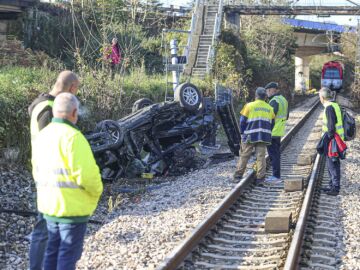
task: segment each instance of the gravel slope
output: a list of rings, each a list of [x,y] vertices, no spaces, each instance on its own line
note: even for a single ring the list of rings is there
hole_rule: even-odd
[[[359,175],[360,169],[360,124],[357,127],[357,138],[354,140],[347,143],[349,149],[346,160],[341,163],[342,174],[340,195],[336,199],[339,203],[339,212],[341,217],[338,230],[340,235],[342,235],[342,248],[338,255],[338,259],[342,261],[341,269],[360,269],[360,192],[360,179]]]
[[[85,247],[82,258],[78,265],[78,269],[153,269],[180,243],[229,192],[234,185],[231,181],[236,162],[236,160],[219,164],[211,168],[201,169],[180,177],[173,181],[169,182],[169,186],[148,193],[137,203],[130,202],[114,211],[108,217],[110,221],[101,228],[97,232],[86,239]],[[289,127],[291,127],[301,119],[308,109],[308,104],[293,111],[290,116]],[[317,100],[317,96],[311,100]]]
[[[228,193],[234,185],[230,181],[235,165],[235,160],[215,165],[210,168],[198,170],[179,177],[162,178],[163,184],[160,188],[139,195],[131,196],[120,193],[116,185],[108,185],[93,219],[103,222],[104,225],[90,224],[82,258],[78,265],[78,269],[154,269],[174,247],[178,245],[192,230]],[[360,181],[357,177],[360,153],[360,139],[349,143],[350,150],[347,161],[343,163],[342,169],[345,174],[343,178],[341,194],[338,198],[343,212],[344,242],[343,253],[339,253],[343,261],[344,269],[359,269],[354,266],[360,255],[359,236],[358,230],[360,223],[358,215],[360,208]],[[34,218],[24,217],[12,214],[0,213],[0,269],[27,269],[27,259],[28,241],[23,238],[31,231]],[[18,170],[9,170],[9,168],[0,168],[0,195],[1,207],[11,207],[35,211],[34,202],[34,193],[35,189],[29,173]],[[299,120],[304,109],[300,108],[292,114],[296,120],[289,121],[292,123]],[[114,207],[109,207],[109,198],[112,199]]]

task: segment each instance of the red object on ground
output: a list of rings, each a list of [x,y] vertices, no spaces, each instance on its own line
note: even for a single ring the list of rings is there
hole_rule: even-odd
[[[345,159],[345,152],[347,148],[346,144],[337,133],[335,133],[334,138],[329,141],[328,150],[328,157],[333,158],[331,157],[337,158],[339,157],[343,159],[344,157]]]

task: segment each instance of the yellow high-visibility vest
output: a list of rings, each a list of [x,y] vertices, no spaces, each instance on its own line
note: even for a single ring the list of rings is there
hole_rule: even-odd
[[[327,124],[328,122],[326,115],[326,109],[328,106],[332,106],[334,108],[337,120],[337,122],[335,126],[336,130],[336,133],[340,136],[343,141],[344,139],[344,132],[342,116],[341,110],[338,104],[334,102],[328,102],[325,106],[324,104],[323,121],[323,125],[322,129],[323,133],[327,132],[328,130]]]
[[[275,117],[275,125],[272,131],[272,136],[280,137],[285,135],[286,122],[288,111],[288,103],[286,99],[281,95],[276,95],[271,99],[269,103],[274,100],[278,103],[278,111]]]
[[[48,106],[53,107],[54,101],[52,100],[46,100],[37,104],[33,110],[31,114],[30,127],[31,136],[31,140],[33,140],[40,130],[38,122],[38,118],[40,113]]]
[[[246,136],[247,142],[253,143],[260,142],[264,142],[270,145],[271,141],[271,127],[272,121],[275,117],[275,115],[272,107],[263,100],[258,100],[246,104],[241,113],[243,116],[247,117],[247,126],[244,132]]]
[[[89,144],[87,140],[79,130],[67,120],[57,118],[53,118],[52,122],[47,126],[38,134],[33,142],[33,154],[32,158],[33,174],[37,189],[37,200],[38,210],[43,214],[54,217],[79,217],[90,216],[96,208],[98,201],[103,190],[100,173]]]

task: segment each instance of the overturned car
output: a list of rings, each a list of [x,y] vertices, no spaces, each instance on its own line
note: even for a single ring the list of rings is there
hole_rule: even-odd
[[[141,99],[134,103],[133,109],[131,114],[117,121],[107,120],[98,123],[94,131],[86,135],[102,174],[103,180],[112,180],[122,177],[134,177],[146,173],[152,173],[156,175],[161,175],[175,167],[182,166],[191,163],[196,154],[196,150],[193,145],[198,142],[205,147],[211,147],[215,145],[216,135],[218,125],[216,121],[216,113],[217,113],[227,136],[230,149],[235,155],[239,155],[240,143],[240,133],[232,105],[232,98],[231,91],[221,87],[217,87],[215,101],[208,97],[204,97],[194,84],[186,83],[178,86],[175,92],[174,101],[154,104],[148,99]]]

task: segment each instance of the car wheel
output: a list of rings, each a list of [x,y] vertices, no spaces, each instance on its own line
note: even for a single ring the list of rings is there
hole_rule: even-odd
[[[136,112],[141,109],[151,105],[153,104],[152,100],[151,100],[147,98],[143,98],[141,99],[140,99],[135,102],[132,107],[132,111],[133,113]]]
[[[179,102],[181,107],[182,107],[189,111],[194,111],[198,110],[202,101],[202,92],[194,85],[190,83],[183,83],[178,86],[175,90],[175,95],[174,100]]]
[[[122,133],[120,128],[117,122],[112,120],[103,120],[97,124],[95,128],[95,132],[101,133],[102,132],[106,133],[108,136],[109,143],[108,141],[109,148],[116,147],[123,143],[124,138],[124,134]]]

